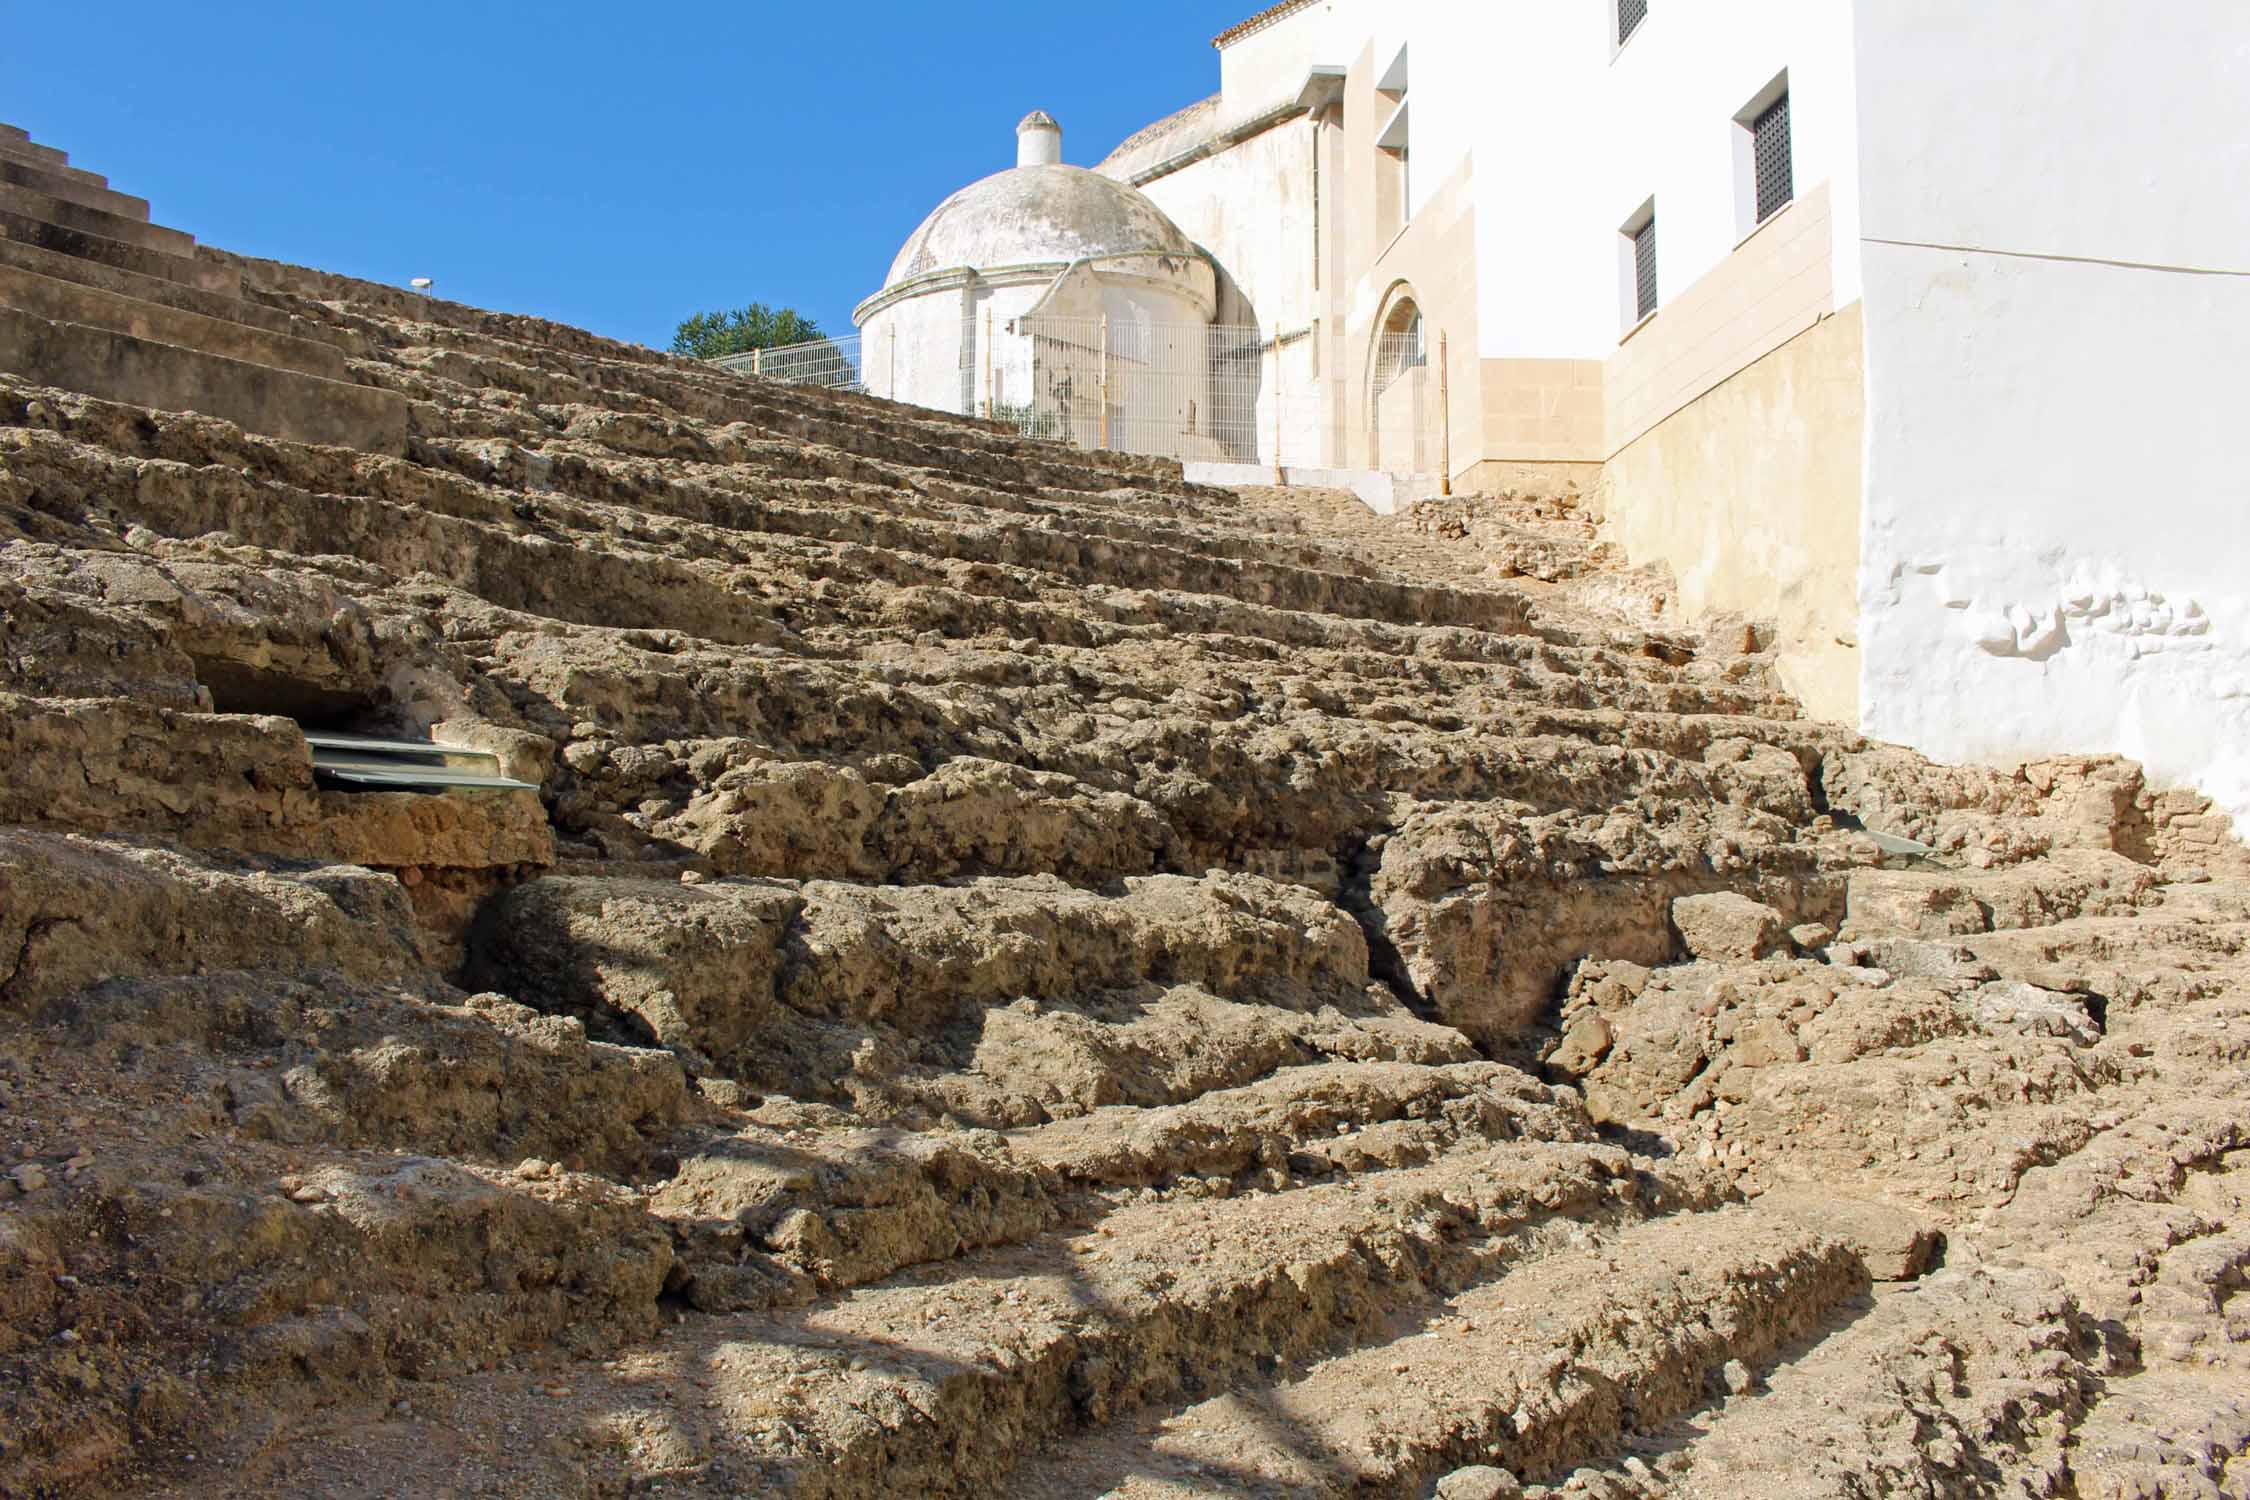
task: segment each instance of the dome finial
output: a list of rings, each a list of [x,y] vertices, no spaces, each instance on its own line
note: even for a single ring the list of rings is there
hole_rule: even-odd
[[[1017,166],[1059,165],[1062,159],[1062,130],[1058,123],[1043,110],[1034,110],[1017,125],[1018,149]]]

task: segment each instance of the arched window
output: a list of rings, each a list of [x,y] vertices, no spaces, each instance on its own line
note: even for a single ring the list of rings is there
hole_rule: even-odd
[[[1411,371],[1426,367],[1427,357],[1423,320],[1418,307],[1410,298],[1402,298],[1393,307],[1378,336],[1374,372],[1373,391],[1378,398],[1392,385]]]

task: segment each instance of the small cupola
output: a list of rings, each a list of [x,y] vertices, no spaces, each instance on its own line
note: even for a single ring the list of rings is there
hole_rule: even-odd
[[[1058,123],[1044,111],[1035,110],[1024,118],[1016,128],[1018,146],[1017,163],[1019,167],[1060,165],[1062,161],[1062,130]]]

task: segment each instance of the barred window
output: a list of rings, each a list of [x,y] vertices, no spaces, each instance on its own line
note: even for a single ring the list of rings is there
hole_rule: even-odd
[[[1658,301],[1656,266],[1656,234],[1654,218],[1652,214],[1632,236],[1636,293],[1636,320],[1646,318],[1657,309]]]
[[[1617,42],[1620,47],[1628,40],[1647,15],[1649,0],[1616,0]]]
[[[1794,188],[1788,94],[1784,93],[1751,123],[1755,180],[1756,220],[1761,223],[1793,200]]]

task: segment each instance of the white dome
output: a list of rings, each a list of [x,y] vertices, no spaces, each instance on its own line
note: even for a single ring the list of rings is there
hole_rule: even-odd
[[[1156,204],[1139,191],[1085,169],[1064,165],[1019,166],[993,175],[955,193],[936,208],[906,242],[890,269],[885,288],[934,272],[1067,262],[1083,258],[1128,255],[1196,256],[1192,243]]]

